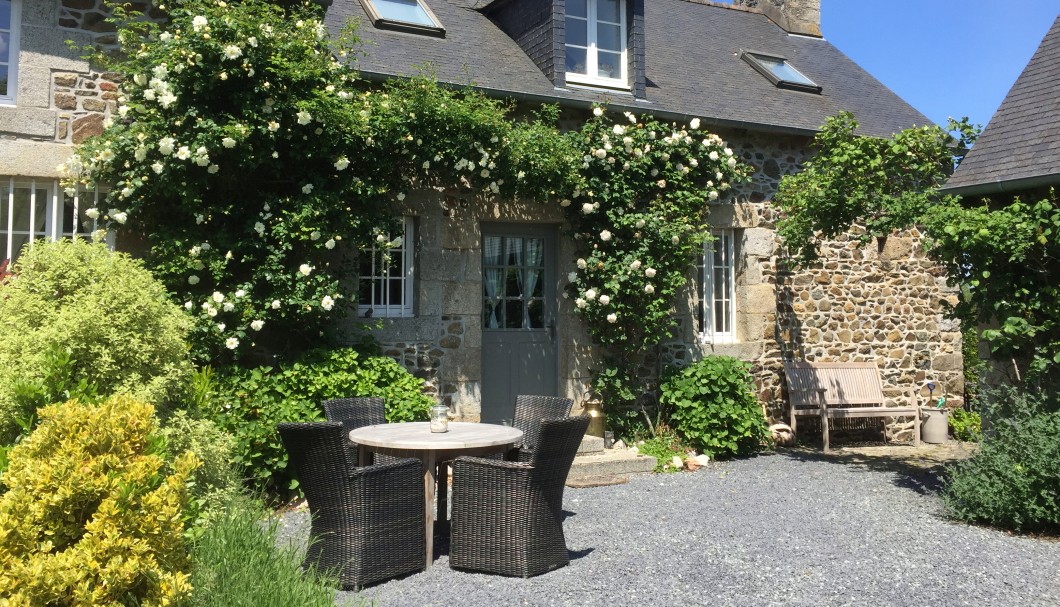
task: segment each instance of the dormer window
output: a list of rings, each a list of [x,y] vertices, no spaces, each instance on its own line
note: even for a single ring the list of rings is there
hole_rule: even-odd
[[[566,65],[566,81],[572,83],[628,89],[627,64],[625,0],[566,0],[565,41]]]
[[[423,0],[361,0],[362,4],[372,21],[375,27],[383,29],[393,29],[444,37],[445,30],[441,23]]]
[[[744,60],[778,87],[818,93],[822,90],[820,86],[796,69],[783,57],[755,52],[744,51],[740,54]]]

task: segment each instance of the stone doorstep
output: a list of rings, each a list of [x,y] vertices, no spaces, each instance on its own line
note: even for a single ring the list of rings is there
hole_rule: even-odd
[[[576,456],[568,474],[568,480],[584,479],[590,477],[611,476],[653,472],[656,464],[655,457],[639,454],[623,449],[613,449],[599,452]]]
[[[604,438],[590,435],[584,435],[577,451],[578,455],[593,453],[598,453],[604,451]]]

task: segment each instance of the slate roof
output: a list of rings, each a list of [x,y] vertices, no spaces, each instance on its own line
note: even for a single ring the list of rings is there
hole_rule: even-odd
[[[473,84],[491,95],[585,107],[594,101],[608,101],[611,108],[652,113],[664,119],[702,118],[704,122],[720,126],[800,134],[814,134],[826,118],[846,109],[854,113],[864,134],[886,136],[910,126],[930,124],[930,120],[872,77],[826,40],[788,34],[761,13],[685,0],[650,0],[645,3],[646,74],[648,81],[646,99],[638,100],[628,94],[556,87],[512,39],[477,9],[489,3],[483,0],[426,0],[447,31],[443,38],[373,28],[359,0],[334,0],[325,20],[334,32],[349,18],[359,19],[367,56],[357,59],[356,67],[369,78],[417,75],[425,65],[442,83]],[[741,49],[780,55],[823,88],[819,94],[777,88],[738,56]]]
[[[1060,16],[1058,16],[1030,61],[1012,87],[976,143],[943,189],[947,192],[968,195],[985,194],[1026,189],[1060,183]]]

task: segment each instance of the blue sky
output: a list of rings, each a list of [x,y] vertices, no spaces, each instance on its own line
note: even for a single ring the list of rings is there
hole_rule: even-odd
[[[943,125],[948,117],[968,116],[973,122],[985,126],[1028,61],[1060,11],[1060,0],[822,0],[822,30],[826,39],[933,121]]]

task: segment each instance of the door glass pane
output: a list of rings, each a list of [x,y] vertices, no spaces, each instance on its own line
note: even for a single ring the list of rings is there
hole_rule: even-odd
[[[543,270],[539,269],[526,269],[526,286],[530,297],[542,297],[544,287],[542,278]]]
[[[597,27],[597,45],[599,49],[608,51],[621,52],[621,30],[619,25],[599,23]]]
[[[598,51],[598,76],[606,78],[620,78],[621,74],[621,55],[617,53],[613,53],[604,51]]]
[[[509,297],[521,297],[522,294],[520,270],[511,268],[506,271],[504,296]]]
[[[588,21],[580,19],[573,19],[569,17],[566,20],[566,44],[584,47],[588,46],[587,35],[587,31]]]
[[[509,328],[518,329],[523,328],[523,301],[520,299],[509,299],[505,301],[505,312],[504,327]]]
[[[569,16],[576,16],[586,18],[587,16],[587,4],[588,0],[567,0],[566,5],[566,14]]]
[[[484,302],[483,315],[483,326],[487,328],[499,328],[502,311],[499,307],[499,301],[497,300],[486,299]]]
[[[521,265],[523,262],[523,239],[508,237],[506,240],[506,263],[510,265]]]
[[[566,60],[565,64],[567,72],[586,75],[588,74],[587,66],[586,49],[572,47],[568,45],[565,50],[566,56]]]
[[[11,0],[0,0],[0,29],[9,30],[11,29]]]
[[[503,265],[502,251],[503,239],[497,236],[487,236],[484,240],[483,256],[484,264],[488,266],[491,265]]]
[[[620,11],[619,13],[620,0],[597,0],[597,19],[600,21],[608,21],[614,23],[620,22]]]
[[[526,260],[525,264],[532,267],[542,265],[544,244],[542,239],[534,239],[532,238],[525,241],[526,247]]]
[[[527,304],[527,311],[529,324],[529,328],[535,328],[537,329],[544,328],[544,309],[543,300],[539,299],[532,299]]]

